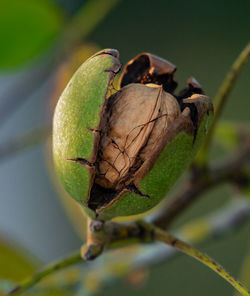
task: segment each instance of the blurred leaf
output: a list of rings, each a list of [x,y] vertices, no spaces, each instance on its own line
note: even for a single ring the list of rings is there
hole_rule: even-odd
[[[0,239],[0,278],[5,279],[7,279],[11,281],[18,281],[31,274],[36,270],[37,263],[32,260],[31,258],[27,257],[23,254],[23,250],[17,249],[19,248],[14,248],[10,243],[6,243],[4,240]]]
[[[234,149],[240,142],[245,139],[245,138],[250,136],[250,129],[249,124],[245,123],[234,122],[226,121],[221,121],[218,124],[216,128],[215,135],[215,141],[222,147],[228,150]]]
[[[231,122],[229,122],[221,121],[218,125],[215,132],[215,141],[223,147],[228,149],[232,149],[233,148],[237,145],[239,140],[238,129],[235,123]]]
[[[13,288],[15,285],[15,283],[8,280],[2,279],[0,277],[0,294],[1,296],[3,295],[12,289],[13,289]]]
[[[5,69],[19,66],[31,59],[36,57],[40,53],[46,50],[59,32],[62,24],[62,16],[59,9],[49,0],[41,0],[37,1],[31,0],[1,0],[0,9],[0,68]]]
[[[39,262],[33,258],[23,249],[18,246],[13,246],[13,242],[7,242],[0,237],[0,296],[11,289],[19,282],[36,272],[39,267]],[[68,287],[66,288],[62,285],[62,279],[57,286],[58,279],[56,278],[50,277],[43,282],[42,285],[39,285],[30,290],[28,294],[31,295],[56,296],[65,295],[73,295],[69,291]],[[72,285],[72,281],[75,281],[76,276],[74,272],[69,270],[60,275],[64,280],[63,282],[68,284]],[[69,279],[71,282],[69,283]]]

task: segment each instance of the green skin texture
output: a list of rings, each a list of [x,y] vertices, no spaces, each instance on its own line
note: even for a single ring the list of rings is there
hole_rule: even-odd
[[[53,152],[55,165],[58,176],[67,192],[84,207],[87,213],[91,218],[95,218],[95,213],[87,207],[87,203],[90,177],[87,168],[79,164],[66,160],[69,159],[81,158],[88,159],[92,154],[94,143],[94,134],[88,130],[87,127],[93,128],[98,126],[100,119],[100,114],[105,95],[109,84],[109,73],[104,71],[113,66],[114,60],[110,55],[105,54],[91,58],[83,64],[74,75],[62,94],[59,100],[55,110],[53,126]],[[178,134],[172,141],[167,144],[149,173],[140,182],[139,187],[142,193],[149,195],[151,199],[131,193],[125,193],[117,200],[107,207],[98,210],[98,219],[107,220],[120,216],[127,216],[142,213],[151,209],[155,206],[163,199],[184,170],[186,169],[196,154],[204,139],[212,118],[211,111],[209,115],[205,115],[200,125],[195,142],[193,144],[193,136],[183,131]]]
[[[86,61],[76,72],[66,87],[59,100],[55,110],[53,124],[53,153],[55,166],[58,176],[67,192],[77,201],[86,207],[86,200],[88,195],[89,181],[90,177],[86,168],[74,162],[68,161],[68,159],[82,158],[87,159],[91,156],[94,143],[94,134],[86,128],[94,128],[98,126],[100,119],[99,115],[101,111],[109,80],[109,73],[104,71],[113,66],[113,58],[109,55],[100,55]]]

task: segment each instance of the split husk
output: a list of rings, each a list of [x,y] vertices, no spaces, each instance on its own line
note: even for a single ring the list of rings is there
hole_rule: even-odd
[[[121,76],[119,91],[108,97],[114,76],[118,73],[121,67],[116,50],[105,50],[96,54],[83,64],[74,75],[60,98],[55,111],[53,129],[53,152],[57,173],[65,188],[75,200],[81,203],[91,217],[105,220],[120,216],[126,216],[145,212],[159,203],[193,159],[205,137],[211,121],[213,108],[211,101],[203,92],[197,81],[191,77],[188,81],[188,86],[178,95],[173,94],[177,84],[174,78],[175,66],[159,57],[146,53],[140,54],[126,65]]]

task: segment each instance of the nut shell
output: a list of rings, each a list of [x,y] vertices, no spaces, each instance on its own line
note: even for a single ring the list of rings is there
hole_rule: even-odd
[[[105,130],[102,134],[99,145],[100,157],[98,160],[98,172],[96,178],[96,183],[106,188],[110,188],[118,190],[128,185],[132,182],[140,182],[134,180],[134,174],[146,160],[151,157],[152,151],[154,151],[156,146],[170,124],[177,118],[181,111],[176,99],[171,95],[163,90],[161,86],[154,85],[130,84],[123,88],[115,96],[107,114],[107,120],[105,124]]]

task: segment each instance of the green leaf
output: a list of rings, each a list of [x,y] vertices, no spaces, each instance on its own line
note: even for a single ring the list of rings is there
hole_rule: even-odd
[[[221,146],[223,148],[227,150],[231,150],[236,148],[249,134],[250,132],[250,128],[249,124],[245,123],[236,122],[230,121],[220,121],[217,126],[215,132],[215,142]]]
[[[221,146],[227,149],[232,149],[236,147],[236,146],[239,142],[239,136],[237,124],[227,121],[221,121],[217,126],[215,132],[215,141]]]
[[[0,238],[0,278],[5,279],[7,279],[11,281],[17,281],[21,280],[25,277],[35,272],[37,264],[30,258],[26,257],[23,253],[23,250],[21,250],[12,246],[12,244],[8,243]]]
[[[37,1],[31,0],[1,0],[0,9],[0,69],[7,69],[20,66],[32,59],[33,59],[46,50],[55,39],[61,29],[62,21],[62,15],[59,9],[49,0],[41,0]]]
[[[13,245],[13,242],[7,242],[0,237],[0,296],[4,295],[8,291],[15,287],[15,285],[21,282],[26,278],[29,277],[36,272],[41,268],[39,262],[27,254],[27,250],[22,249],[17,245]],[[52,278],[46,280],[41,284],[37,286],[37,285],[27,292],[27,295],[34,296],[32,295],[55,296],[63,296],[70,295],[68,289],[64,291],[64,287],[61,285],[60,281],[57,285],[58,279],[53,280]],[[64,283],[67,283],[69,281],[68,277],[72,278],[69,270],[67,273],[63,274]]]

